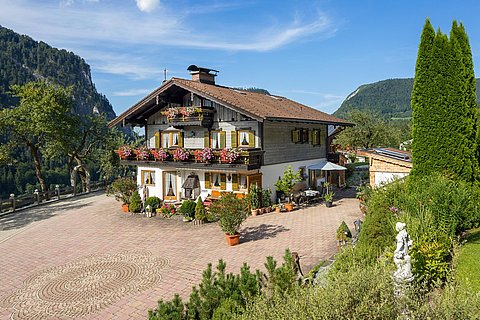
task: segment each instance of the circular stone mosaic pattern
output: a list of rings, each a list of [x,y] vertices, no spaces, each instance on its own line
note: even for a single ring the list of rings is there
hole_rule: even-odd
[[[140,251],[127,251],[116,254],[108,255],[93,255],[82,258],[65,265],[50,268],[36,273],[25,280],[22,288],[0,301],[0,306],[16,310],[10,318],[15,319],[41,319],[54,317],[59,318],[75,318],[93,313],[120,300],[123,296],[142,291],[158,283],[161,279],[161,270],[169,264],[168,260],[152,256],[150,252]]]

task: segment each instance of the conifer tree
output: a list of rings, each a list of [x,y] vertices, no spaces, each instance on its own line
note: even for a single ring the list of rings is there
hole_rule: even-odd
[[[435,33],[428,19],[422,34],[417,61],[412,100],[413,121],[412,128],[413,169],[412,174],[420,176],[438,171],[442,172],[462,180],[472,182],[479,179],[479,170],[477,142],[478,129],[478,112],[475,100],[475,81],[472,58],[468,38],[462,25],[458,26],[455,21],[452,25],[450,39],[444,34],[439,31]]]

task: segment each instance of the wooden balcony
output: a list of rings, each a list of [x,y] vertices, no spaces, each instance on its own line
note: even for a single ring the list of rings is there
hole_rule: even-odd
[[[220,159],[220,150],[213,150],[214,158],[207,162],[198,161],[195,160],[194,155],[195,150],[203,150],[201,149],[184,149],[190,152],[190,156],[185,160],[174,160],[173,155],[174,149],[168,150],[169,156],[164,160],[155,159],[152,154],[142,159],[135,156],[131,156],[120,160],[123,165],[135,165],[139,166],[146,165],[151,165],[160,167],[182,169],[182,168],[189,169],[221,170],[247,171],[258,169],[260,168],[263,162],[263,157],[264,151],[258,148],[253,149],[239,150],[239,156],[234,162],[222,162]]]
[[[211,128],[213,124],[215,110],[212,108],[202,107],[202,112],[196,112],[190,116],[186,116],[181,114],[177,114],[173,117],[167,119],[168,123],[175,127],[194,126],[202,126],[207,128]]]

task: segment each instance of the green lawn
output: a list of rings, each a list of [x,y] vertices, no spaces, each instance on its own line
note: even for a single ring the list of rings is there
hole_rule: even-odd
[[[457,262],[456,278],[460,285],[466,288],[471,288],[475,292],[480,292],[480,228],[469,230],[466,240],[468,241],[462,246],[458,255]]]

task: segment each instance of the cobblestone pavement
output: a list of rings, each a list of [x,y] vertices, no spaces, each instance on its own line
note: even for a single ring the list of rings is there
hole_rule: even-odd
[[[194,226],[177,219],[146,218],[121,212],[120,204],[110,197],[95,195],[56,203],[0,218],[0,319],[146,319],[148,309],[154,308],[159,298],[170,299],[175,292],[187,298],[192,286],[200,282],[202,272],[209,262],[215,265],[221,258],[227,262],[227,271],[238,272],[243,262],[247,262],[252,268],[264,270],[265,257],[269,255],[280,261],[286,248],[299,252],[303,272],[307,271],[317,263],[332,256],[336,251],[335,231],[343,219],[353,231],[353,221],[362,217],[355,198],[344,198],[335,202],[333,207],[328,209],[321,205],[286,213],[274,213],[248,218],[243,227],[240,246],[228,247],[224,236],[216,224]]]

